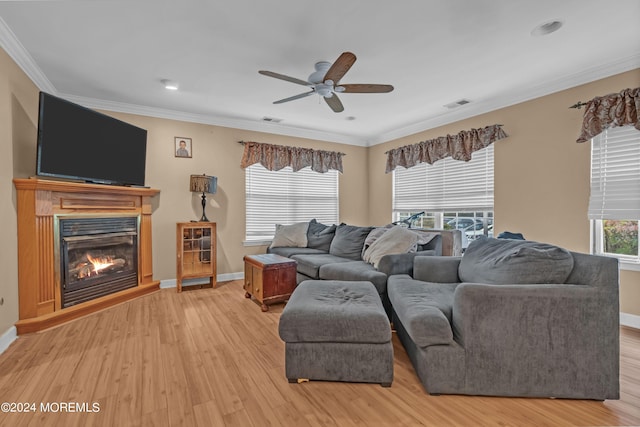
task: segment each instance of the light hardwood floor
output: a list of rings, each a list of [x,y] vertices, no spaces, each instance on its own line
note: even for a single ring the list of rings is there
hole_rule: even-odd
[[[0,426],[347,426],[446,426],[450,425],[479,426],[640,425],[640,331],[623,328],[621,332],[621,400],[601,402],[593,401],[457,396],[431,396],[425,392],[398,340],[394,335],[395,378],[391,389],[372,384],[317,382],[290,385],[284,375],[284,346],[276,330],[283,305],[273,305],[268,313],[262,313],[255,301],[245,299],[240,280],[219,284],[217,289],[205,289],[176,293],[175,289],[164,289],[46,331],[20,337],[0,357],[0,402],[36,403],[36,413],[0,413]],[[51,410],[59,409],[61,402],[97,403],[99,412],[43,412],[40,403],[48,404]]]

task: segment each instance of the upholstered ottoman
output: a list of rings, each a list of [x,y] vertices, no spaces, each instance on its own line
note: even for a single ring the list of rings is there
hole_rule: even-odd
[[[393,380],[393,350],[390,324],[377,291],[372,282],[362,281],[342,281],[308,280],[298,285],[292,294],[280,317],[279,332],[281,338],[285,343],[286,376],[291,383],[300,379],[376,383],[388,388]]]

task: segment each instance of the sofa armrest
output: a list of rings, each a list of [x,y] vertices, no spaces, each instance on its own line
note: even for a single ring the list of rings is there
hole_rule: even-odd
[[[494,285],[467,283],[462,283],[455,289],[452,319],[456,333],[462,343],[495,340],[499,335],[502,342],[521,339],[522,335],[533,335],[535,341],[541,344],[548,343],[554,333],[569,336],[577,334],[585,336],[585,344],[592,346],[595,341],[591,338],[612,332],[617,338],[619,318],[619,304],[612,294],[593,286],[564,284]]]
[[[618,395],[619,351],[619,303],[615,294],[594,286],[561,284],[557,285],[490,285],[462,283],[455,289],[452,317],[454,339],[464,348],[468,358],[467,373],[471,372],[469,382],[498,384],[511,389],[515,395],[524,392],[522,387],[533,384],[541,385],[550,378],[556,378],[551,396],[571,396],[574,390],[588,390],[585,395],[613,398]]]
[[[412,275],[414,266],[414,259],[417,257],[430,257],[436,254],[431,250],[426,250],[417,252],[409,253],[385,255],[380,260],[378,264],[378,271],[382,272],[389,276],[396,274],[405,274]]]
[[[459,282],[458,273],[458,267],[462,257],[445,257],[417,257],[414,259],[413,272],[413,278],[420,281],[439,283],[454,283]]]

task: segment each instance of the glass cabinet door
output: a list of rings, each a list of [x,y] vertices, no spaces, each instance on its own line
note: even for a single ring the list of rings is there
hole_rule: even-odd
[[[190,227],[183,230],[183,272],[184,276],[194,274],[207,273],[211,271],[212,248],[211,241],[211,229],[208,227]]]

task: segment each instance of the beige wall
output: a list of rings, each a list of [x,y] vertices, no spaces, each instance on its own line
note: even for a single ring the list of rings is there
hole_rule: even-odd
[[[0,302],[0,336],[18,320],[17,249],[16,194],[12,181],[13,177],[25,177],[35,172],[35,144],[37,129],[38,90],[30,80],[4,51],[0,48],[0,153],[0,193],[2,200],[0,204],[0,251]]]
[[[216,195],[208,195],[206,212],[209,219],[217,223],[218,239],[218,274],[236,273],[244,271],[242,258],[245,254],[264,253],[265,246],[244,246],[245,228],[245,189],[244,170],[239,166],[244,147],[237,142],[242,140],[341,151],[347,155],[343,158],[344,172],[339,178],[340,192],[340,217],[342,221],[354,224],[364,224],[368,223],[367,210],[363,206],[368,206],[366,173],[367,157],[366,148],[207,125],[120,113],[104,112],[110,115],[148,130],[146,185],[160,190],[160,195],[154,200],[153,225],[153,255],[154,277],[160,280],[176,278],[175,223],[199,219],[202,211],[200,195],[189,192],[189,175],[206,173],[218,177],[218,189]],[[175,136],[192,138],[192,158],[175,158],[173,149]]]
[[[506,230],[523,232],[527,238],[552,242],[585,253],[589,248],[588,224],[586,211],[589,189],[589,145],[574,143],[583,112],[566,108],[579,100],[586,101],[592,97],[640,85],[640,70],[606,79],[380,145],[368,148],[199,124],[118,113],[109,114],[148,130],[146,185],[162,190],[154,202],[153,225],[154,277],[161,280],[175,278],[175,222],[200,218],[200,197],[188,191],[189,174],[203,173],[218,176],[218,193],[208,198],[207,216],[218,223],[218,274],[242,272],[242,255],[264,252],[265,246],[244,247],[244,174],[239,164],[243,147],[236,141],[245,140],[344,151],[344,173],[340,177],[340,221],[352,224],[385,224],[391,220],[391,174],[384,174],[385,151],[391,148],[446,134],[500,122],[510,137],[496,144],[496,199],[495,203],[496,231]],[[0,307],[0,334],[12,326],[18,318],[15,191],[11,179],[35,174],[38,89],[5,53],[0,49],[0,148],[4,154],[0,159],[0,191],[6,203],[0,204],[1,240],[0,270],[4,280],[0,282],[0,296],[5,302]],[[621,292],[622,311],[640,316],[640,273],[623,272]],[[176,135],[193,139],[193,158],[174,158],[173,139]]]
[[[575,143],[581,125],[583,110],[568,109],[578,101],[586,101],[598,96],[640,86],[640,69],[625,73],[498,110],[373,147],[369,150],[370,205],[372,209],[370,221],[380,223],[390,220],[392,197],[392,176],[384,173],[386,159],[384,152],[390,149],[459,131],[494,124],[502,124],[509,137],[495,143],[495,192],[494,209],[496,234],[502,231],[522,232],[527,239],[553,243],[575,251],[589,252],[589,222],[587,218],[590,180],[590,145]],[[621,275],[621,311],[640,316],[640,272],[623,271]]]

